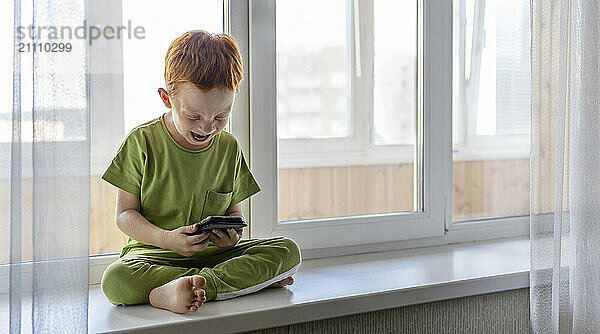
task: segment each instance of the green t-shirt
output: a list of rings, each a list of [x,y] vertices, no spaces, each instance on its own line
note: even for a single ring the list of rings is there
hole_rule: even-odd
[[[140,201],[140,213],[153,224],[165,230],[171,230],[200,221],[210,215],[223,215],[230,206],[238,203],[261,190],[246,163],[239,144],[233,135],[223,130],[213,137],[209,146],[201,150],[193,151],[179,145],[168,132],[163,119],[164,114],[157,118],[138,126],[131,130],[122,143],[111,163],[102,176],[103,179],[117,187],[139,197]],[[127,243],[121,251],[121,257],[131,248],[158,248],[140,242],[127,235]]]

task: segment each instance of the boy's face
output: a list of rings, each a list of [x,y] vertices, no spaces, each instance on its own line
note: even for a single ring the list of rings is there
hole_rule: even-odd
[[[225,127],[235,99],[235,92],[217,88],[204,92],[189,84],[184,82],[180,87],[177,93],[169,101],[165,91],[159,92],[166,106],[171,108],[171,115],[174,127],[181,138],[177,138],[180,140],[184,139],[187,144],[183,146],[189,149],[198,150],[208,147],[213,137]]]

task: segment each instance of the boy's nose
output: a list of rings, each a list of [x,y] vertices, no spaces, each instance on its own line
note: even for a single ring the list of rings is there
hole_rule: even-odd
[[[214,125],[211,123],[205,123],[198,128],[202,130],[203,131],[199,131],[199,132],[204,135],[213,133]]]

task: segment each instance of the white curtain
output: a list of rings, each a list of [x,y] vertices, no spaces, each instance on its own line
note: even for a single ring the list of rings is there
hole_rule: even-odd
[[[50,27],[69,27],[73,30],[84,25],[87,12],[87,0],[13,0],[3,5],[4,21],[12,19],[10,41],[4,45],[3,64],[12,64],[12,74],[4,65],[4,83],[12,88],[8,91],[3,90],[5,106],[0,113],[1,138],[0,147],[0,181],[2,185],[2,250],[0,265],[2,277],[10,278],[1,282],[3,307],[0,332],[87,333],[89,269],[90,128],[89,124],[87,40],[65,35],[55,40],[49,39]],[[58,51],[52,43],[70,43],[71,51]],[[28,28],[32,23],[34,34],[37,27],[45,27],[38,36],[29,34]],[[34,44],[38,51],[33,52]]]
[[[600,81],[600,2],[596,0],[531,0],[531,6],[533,99],[532,103],[531,180],[531,265],[530,288],[531,325],[534,333],[600,333]]]

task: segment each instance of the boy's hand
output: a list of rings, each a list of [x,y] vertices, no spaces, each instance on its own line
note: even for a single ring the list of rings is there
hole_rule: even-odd
[[[209,240],[214,244],[220,248],[226,248],[235,246],[241,238],[243,231],[243,227],[236,231],[236,230],[232,228],[228,228],[226,233],[220,229],[212,229],[212,230],[209,236]]]
[[[198,229],[198,224],[192,224],[194,225],[183,226],[173,230],[168,231],[164,234],[162,247],[173,251],[187,257],[190,257],[196,253],[207,248],[209,241],[209,232],[206,231],[200,234],[194,235],[188,234],[194,232]]]

